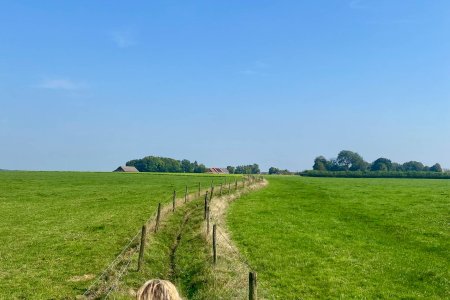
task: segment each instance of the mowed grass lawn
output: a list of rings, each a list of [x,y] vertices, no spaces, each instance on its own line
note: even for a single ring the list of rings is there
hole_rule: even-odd
[[[52,172],[0,172],[0,299],[51,299],[72,298],[83,293],[93,280],[84,281],[77,277],[85,275],[96,276],[119,254],[121,250],[140,229],[143,223],[155,212],[158,202],[169,203],[174,187],[180,197],[184,194],[185,185],[188,184],[191,191],[197,190],[197,185],[200,181],[203,188],[209,187],[212,179],[218,182],[224,180],[218,176],[201,175],[151,174]]]
[[[269,185],[266,189],[247,195],[233,203],[228,214],[228,223],[234,240],[257,272],[262,294],[271,299],[338,299],[356,298],[361,299],[450,299],[450,180],[382,179],[353,179],[292,177],[268,177]]]

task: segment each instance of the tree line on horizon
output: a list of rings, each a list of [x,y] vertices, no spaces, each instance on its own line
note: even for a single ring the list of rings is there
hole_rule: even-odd
[[[258,164],[254,163],[256,164],[248,165],[240,165],[235,167],[233,166],[227,166],[227,169],[230,174],[258,174],[260,173],[260,169]]]
[[[205,173],[207,169],[204,164],[198,163],[197,161],[191,162],[187,159],[179,160],[164,157],[152,156],[147,156],[141,159],[136,159],[126,162],[126,166],[134,166],[138,171],[143,172],[160,172],[183,173]]]
[[[206,173],[208,170],[205,165],[196,161],[192,162],[186,159],[178,160],[171,158],[155,156],[147,156],[141,159],[136,159],[126,162],[126,166],[133,166],[140,172],[156,172],[185,173]],[[259,174],[260,170],[258,164],[251,164],[253,165],[228,166],[227,169],[230,174]]]
[[[338,157],[328,160],[323,156],[319,156],[315,158],[313,168],[314,171],[323,171],[336,172],[343,171],[350,172],[354,171],[373,172],[433,172],[442,173],[443,169],[439,163],[434,164],[433,166],[429,167],[418,161],[409,161],[402,164],[390,161],[390,159],[381,157],[370,163],[364,160],[362,156],[355,152],[347,150],[343,150],[339,152]]]
[[[286,169],[281,169],[274,167],[270,167],[268,171],[268,174],[271,175],[290,175],[294,174],[294,173]]]

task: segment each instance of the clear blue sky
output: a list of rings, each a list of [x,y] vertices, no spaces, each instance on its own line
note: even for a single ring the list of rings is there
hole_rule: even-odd
[[[335,157],[341,149],[355,150],[370,162],[381,156],[400,162],[417,160],[429,165],[439,162],[450,169],[450,0],[426,0],[196,1],[0,1],[0,168],[43,170],[111,170],[131,159],[154,155],[199,161],[211,166],[257,163],[264,169],[273,166],[298,170],[311,168],[315,156]]]

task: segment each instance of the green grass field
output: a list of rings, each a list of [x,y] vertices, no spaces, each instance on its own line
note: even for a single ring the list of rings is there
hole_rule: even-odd
[[[93,280],[79,280],[76,276],[98,276],[105,267],[110,263],[156,209],[158,202],[170,202],[173,189],[177,189],[178,195],[184,195],[184,188],[187,183],[191,191],[196,190],[198,181],[205,187],[209,186],[212,179],[219,181],[223,179],[218,176],[202,175],[149,174],[53,172],[0,172],[0,299],[48,299],[73,298],[83,292]]]
[[[233,238],[258,274],[261,293],[271,299],[346,299],[350,298],[367,299],[450,299],[450,180],[386,179],[356,179],[304,178],[298,177],[268,177],[270,183],[267,188],[245,196],[232,204],[228,216],[228,222]]]
[[[365,298],[445,299],[450,297],[450,180],[304,178],[296,176],[269,177],[269,187],[246,195],[232,203],[228,216],[228,225],[234,240],[258,274],[260,296],[270,299]],[[0,172],[0,299],[69,299],[82,294],[94,279],[85,280],[84,275],[96,277],[117,255],[155,210],[158,202],[169,203],[174,188],[181,197],[186,183],[191,191],[196,190],[198,181],[206,188],[213,178],[218,184],[224,177],[207,175],[50,172]],[[151,249],[146,252],[145,266],[142,272],[131,271],[124,279],[124,287],[135,288],[150,277],[168,278],[176,282],[181,292],[190,299],[210,299],[219,288],[211,283],[210,249],[202,240],[200,232],[203,225],[200,200],[191,202],[168,217],[161,231],[149,242]],[[178,246],[174,268],[170,258],[171,248],[181,231],[183,238]],[[115,293],[116,298],[129,299],[128,291],[124,288],[123,293]],[[181,226],[188,214],[189,222]]]

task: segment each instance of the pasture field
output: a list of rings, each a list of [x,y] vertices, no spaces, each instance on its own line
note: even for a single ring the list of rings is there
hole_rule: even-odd
[[[140,229],[143,223],[155,212],[158,202],[167,203],[171,200],[171,194],[175,188],[179,196],[183,195],[186,183],[192,193],[196,189],[199,181],[205,188],[210,185],[212,179],[222,181],[224,177],[203,174],[199,175],[135,173],[37,172],[0,172],[0,299],[50,299],[73,298],[82,293]]]
[[[259,287],[273,299],[335,299],[339,298],[378,299],[450,299],[450,180],[305,178],[297,176],[268,176],[269,185],[264,189],[244,196],[233,203],[228,213],[227,220],[232,237],[258,274]]]

